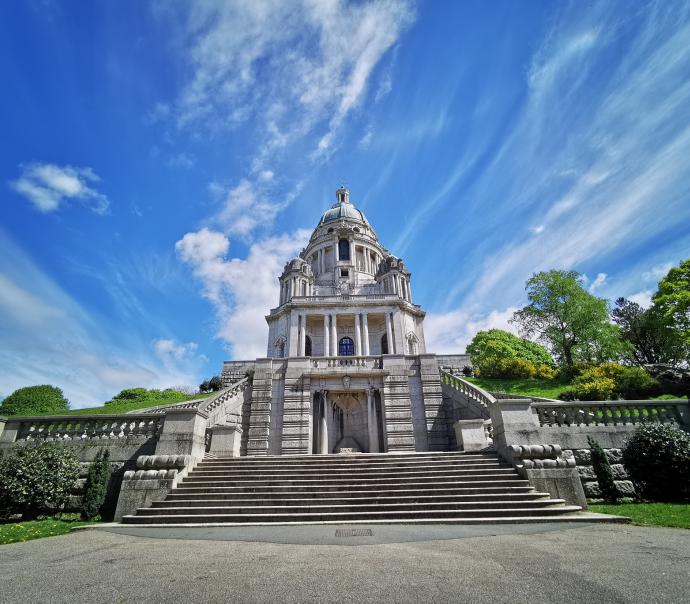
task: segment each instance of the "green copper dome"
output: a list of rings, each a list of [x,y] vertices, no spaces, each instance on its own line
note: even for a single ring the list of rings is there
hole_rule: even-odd
[[[341,219],[352,219],[369,224],[363,213],[352,205],[349,200],[349,192],[343,186],[336,191],[337,202],[328,210],[324,213],[319,223],[320,225]]]

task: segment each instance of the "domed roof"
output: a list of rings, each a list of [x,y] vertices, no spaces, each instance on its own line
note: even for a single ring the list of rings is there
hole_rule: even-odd
[[[324,213],[320,220],[319,225],[334,221],[341,219],[353,219],[369,224],[363,213],[352,205],[349,200],[349,191],[342,187],[337,190],[336,195],[338,201],[328,210]]]

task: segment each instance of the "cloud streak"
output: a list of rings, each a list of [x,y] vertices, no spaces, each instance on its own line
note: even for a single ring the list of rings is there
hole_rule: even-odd
[[[83,202],[93,211],[98,214],[105,214],[109,206],[108,198],[102,193],[95,189],[94,185],[100,182],[98,175],[89,167],[58,166],[54,164],[37,162],[20,166],[21,172],[19,178],[9,183],[11,187],[33,204],[35,208],[44,213],[56,211],[69,200],[78,200]]]

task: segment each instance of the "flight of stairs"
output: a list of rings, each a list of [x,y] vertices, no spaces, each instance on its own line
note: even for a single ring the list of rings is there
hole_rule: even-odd
[[[151,525],[210,524],[323,523],[408,523],[540,522],[585,519],[578,506],[569,506],[561,499],[551,499],[548,493],[539,493],[517,474],[513,467],[502,462],[492,453],[451,453],[374,454],[279,456],[204,459],[165,499],[122,519],[122,523]]]

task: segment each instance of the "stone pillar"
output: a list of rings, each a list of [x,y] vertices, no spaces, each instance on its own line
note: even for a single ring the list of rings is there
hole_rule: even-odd
[[[338,356],[338,347],[337,324],[337,314],[333,314],[331,317],[332,325],[331,340],[331,344],[332,352],[331,356]]]
[[[321,413],[319,418],[320,424],[320,433],[319,454],[328,454],[328,443],[329,437],[328,433],[327,410],[326,400],[323,395],[321,398]]]
[[[363,354],[367,357],[370,353],[369,343],[368,322],[368,317],[367,313],[362,313],[363,325],[362,335],[363,343]]]
[[[360,325],[361,317],[360,313],[355,313],[354,317],[355,325],[355,356],[362,356],[361,334]]]
[[[336,236],[334,240],[334,258],[336,263],[340,260],[339,255],[339,240],[337,236]]]
[[[392,329],[390,313],[386,311],[386,330],[388,346],[388,354],[395,354],[395,342],[394,344]]]
[[[392,355],[384,357],[383,368],[387,374],[384,378],[382,397],[382,403],[384,407],[387,447],[387,452],[410,451],[416,451],[409,383],[408,368],[402,355]]]
[[[203,459],[205,452],[205,438],[208,415],[196,409],[186,409],[172,408],[166,412],[164,424],[155,451],[155,455],[190,455],[196,459]]]
[[[306,320],[307,316],[303,314],[304,315],[300,315],[300,322],[301,330],[299,345],[300,346],[299,351],[299,356],[305,357],[306,337]]]
[[[330,349],[329,326],[329,315],[325,314],[323,318],[324,319],[323,324],[324,322],[323,333],[323,356],[330,356]]]

